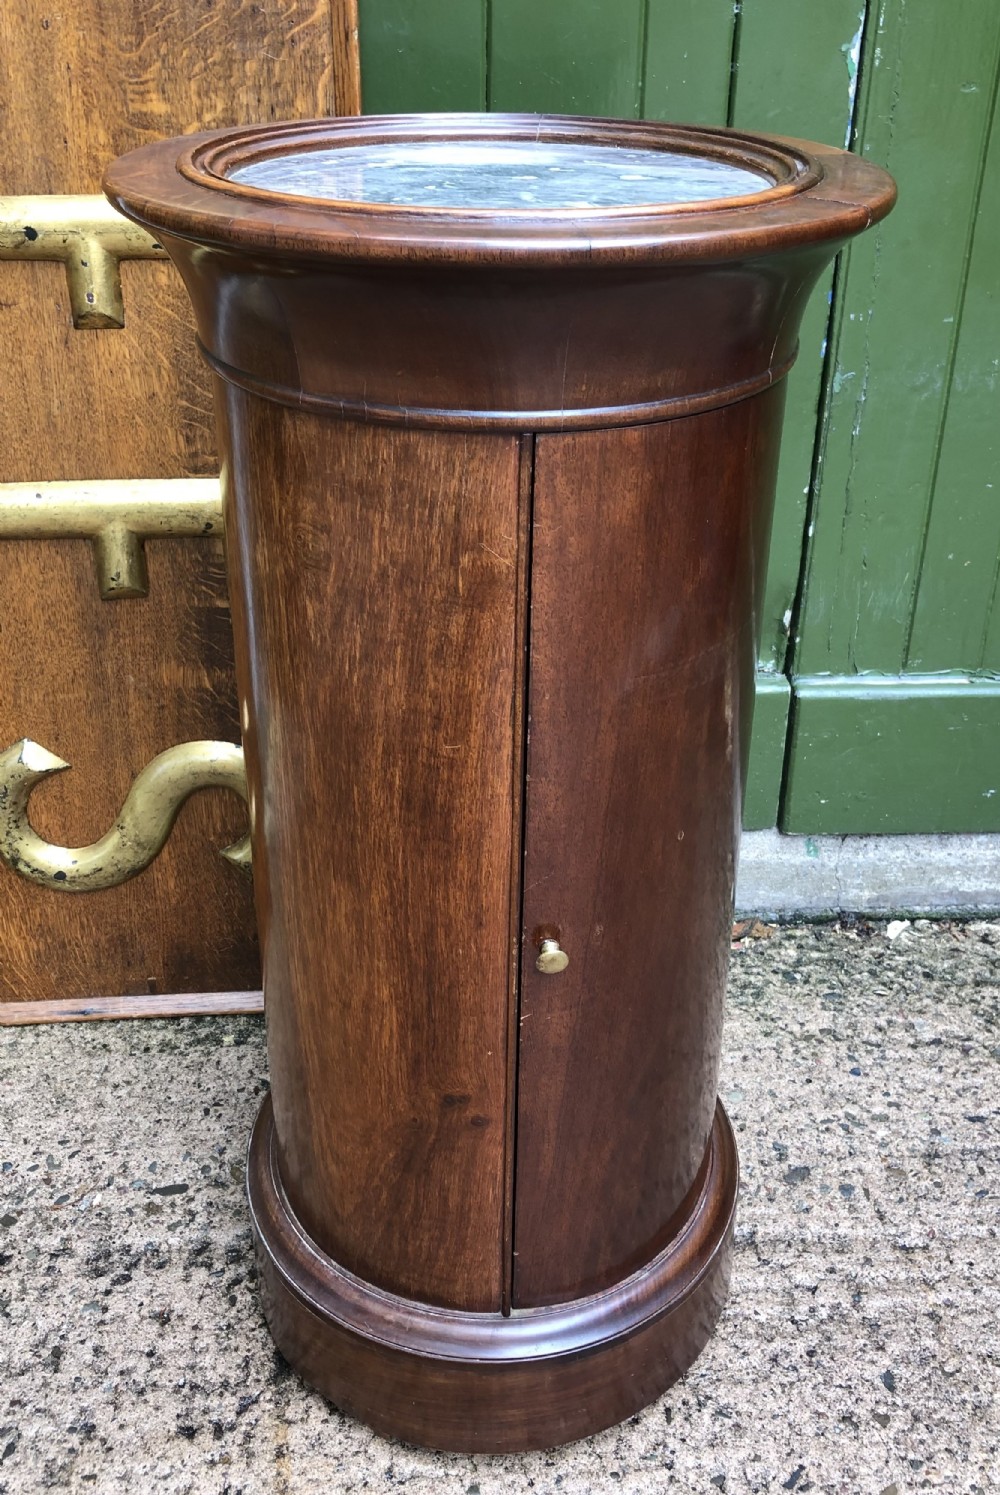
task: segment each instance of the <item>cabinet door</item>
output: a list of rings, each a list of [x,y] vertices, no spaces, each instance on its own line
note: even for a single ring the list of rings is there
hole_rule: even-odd
[[[525,505],[522,447],[518,437],[369,425],[289,407],[219,384],[225,422],[227,547],[251,803],[263,807],[254,832],[254,882],[268,1004],[268,1053],[283,1186],[307,1234],[343,1268],[390,1292],[451,1308],[498,1311],[508,1296],[507,1194],[513,849],[520,841],[511,794],[522,775],[516,719],[522,674],[520,511]]]
[[[780,390],[714,412],[655,425],[539,438],[536,451],[531,563],[528,772],[526,805],[515,1215],[514,1304],[528,1306],[574,1298],[625,1276],[659,1251],[702,1163],[713,1118],[745,750],[752,704],[754,617],[767,538],[781,404]],[[557,937],[570,962],[559,975],[535,970],[538,941]]]

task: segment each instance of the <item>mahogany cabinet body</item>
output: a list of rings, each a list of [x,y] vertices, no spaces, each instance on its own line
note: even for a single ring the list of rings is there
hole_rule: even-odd
[[[239,198],[223,224],[207,219],[214,189],[174,170],[177,144],[127,157],[108,177],[112,199],[160,234],[187,282],[216,382],[240,704],[248,768],[272,1088],[251,1144],[249,1182],[268,1321],[282,1350],[323,1392],[385,1433],[438,1447],[494,1452],[563,1443],[630,1415],[687,1368],[710,1334],[726,1290],[737,1173],[735,1145],[716,1092],[741,794],[752,708],[754,645],[787,371],[804,298],[837,244],[891,205],[887,178],[830,150],[819,206],[714,215],[661,233],[659,254],[614,239],[582,253],[543,224],[525,253],[471,225],[466,245],[440,245],[425,223],[393,238],[382,216],[366,248],[324,246],[330,208]],[[557,975],[535,969],[540,940],[556,939],[570,961]],[[552,127],[600,134],[593,121]]]

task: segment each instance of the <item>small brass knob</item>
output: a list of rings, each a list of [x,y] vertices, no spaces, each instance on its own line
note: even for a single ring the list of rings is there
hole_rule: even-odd
[[[543,974],[557,974],[565,970],[569,962],[569,956],[561,947],[557,939],[551,938],[546,938],[541,941],[539,948],[539,954],[536,960],[536,969]]]

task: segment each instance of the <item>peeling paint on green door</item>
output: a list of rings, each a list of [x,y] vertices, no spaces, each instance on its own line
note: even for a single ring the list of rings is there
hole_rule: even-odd
[[[1000,830],[1000,601],[997,596],[1000,543],[1000,144],[1000,9],[995,0],[963,0],[956,6],[913,0],[546,0],[360,0],[361,56],[365,111],[501,109],[657,118],[756,129],[849,145],[893,170],[900,185],[900,205],[878,230],[858,241],[818,289],[804,321],[799,362],[791,375],[766,596],[746,824],[806,832]]]
[[[845,258],[831,335],[831,376],[821,420],[804,577],[790,672],[793,696],[791,733],[779,824],[789,831],[823,832],[1000,830],[1000,685],[988,643],[994,623],[998,544],[998,389],[998,157],[996,101],[1000,53],[1000,9],[993,0],[966,0],[959,8],[882,0],[872,11],[862,63],[860,149],[894,172],[900,199],[889,221],[853,244]]]

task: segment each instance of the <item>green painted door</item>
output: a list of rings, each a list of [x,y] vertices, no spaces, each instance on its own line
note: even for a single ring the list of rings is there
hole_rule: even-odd
[[[383,0],[359,0],[365,112],[459,109],[527,110],[726,124],[850,145],[894,171],[901,201],[886,223],[853,246],[817,290],[803,325],[799,362],[792,373],[767,588],[746,824],[813,833],[1000,829],[1000,151],[1000,7],[995,0],[736,0]]]

